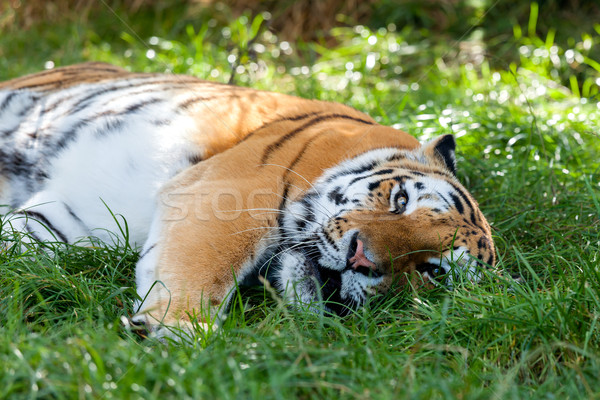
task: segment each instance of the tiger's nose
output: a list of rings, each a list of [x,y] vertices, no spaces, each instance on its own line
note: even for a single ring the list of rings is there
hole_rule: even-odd
[[[352,237],[347,254],[347,268],[350,268],[366,276],[377,277],[381,275],[376,271],[376,267],[375,263],[368,259],[364,252],[364,244],[358,237],[358,232]]]

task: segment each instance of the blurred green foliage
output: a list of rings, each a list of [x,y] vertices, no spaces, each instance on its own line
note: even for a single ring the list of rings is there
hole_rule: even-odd
[[[173,50],[156,59],[166,65],[149,66],[141,60],[140,67],[198,74],[198,68],[186,68],[206,54],[205,64],[219,66],[228,64],[245,65],[248,56],[257,55],[256,48],[244,48],[260,26],[264,33],[271,27],[270,35],[256,38],[256,42],[265,46],[283,40],[273,28],[273,15],[282,15],[279,9],[264,10],[270,3],[236,1],[196,3],[188,0],[169,2],[158,0],[139,1],[133,11],[130,3],[117,0],[102,2],[59,0],[55,4],[33,1],[28,4],[13,0],[11,7],[0,8],[0,78],[4,79],[43,68],[47,60],[57,65],[64,65],[87,59],[119,59],[136,70],[136,58],[148,50],[157,39],[161,41],[162,50]],[[508,70],[511,63],[520,63],[530,58],[536,70],[544,70],[562,84],[584,97],[593,96],[598,86],[595,81],[600,77],[600,22],[600,5],[593,2],[554,0],[508,3],[489,0],[383,0],[370,3],[370,12],[364,14],[362,22],[338,15],[339,27],[367,26],[374,33],[390,30],[397,32],[400,39],[420,49],[419,57],[404,57],[399,65],[406,76],[417,77],[423,65],[431,66],[440,60],[450,67],[469,62],[480,64],[484,58],[492,69]],[[334,46],[347,38],[342,28],[316,33],[321,50],[316,53],[300,41],[292,42],[297,46],[292,57],[277,57],[278,64],[290,58],[290,64],[308,64],[331,48],[338,51],[350,51],[343,46]],[[223,48],[237,57],[234,63],[223,62]],[[294,2],[280,2],[277,7],[284,9],[291,7]],[[252,11],[239,8],[252,5]],[[255,20],[256,26],[243,26]],[[263,54],[260,59],[269,60],[268,54]]]

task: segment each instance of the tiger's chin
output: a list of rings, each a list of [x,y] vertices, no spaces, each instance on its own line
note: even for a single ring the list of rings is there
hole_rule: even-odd
[[[384,280],[381,275],[374,273],[367,276],[363,273],[353,270],[347,261],[339,263],[339,269],[334,269],[323,266],[310,250],[302,249],[286,250],[279,258],[279,268],[276,278],[276,285],[286,299],[292,304],[305,307],[314,312],[323,313],[331,313],[344,316],[363,305],[369,294],[376,292],[376,286]]]

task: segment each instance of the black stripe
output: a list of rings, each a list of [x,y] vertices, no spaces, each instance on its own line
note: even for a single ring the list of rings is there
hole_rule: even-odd
[[[119,112],[118,111],[113,115],[124,115],[132,113],[134,113],[140,109],[148,105],[157,104],[155,103],[163,102],[164,100],[160,98],[154,98],[152,99],[146,100],[139,103],[134,104],[127,107],[123,111]]]
[[[380,179],[379,181],[373,182],[369,184],[369,190],[372,190],[378,187],[383,181],[387,180],[392,179],[399,183],[404,183],[409,177],[401,174],[400,176],[395,176],[392,178],[388,178]],[[357,177],[353,179],[349,182],[348,187],[361,180],[367,179],[374,176],[383,175],[378,171],[371,174],[366,175]],[[388,171],[387,169],[383,171]]]
[[[486,241],[483,235],[482,237],[480,237],[477,243],[478,249],[481,251],[485,246],[486,248]]]
[[[3,138],[7,138],[13,134],[16,130],[0,130],[0,134],[1,134]]]
[[[451,208],[455,205],[449,201],[441,192],[437,191],[434,192],[445,202],[448,207],[449,208]]]
[[[290,121],[296,122],[297,121],[321,114],[324,113],[320,111],[318,112],[313,112],[292,116],[283,117],[279,119],[276,121],[272,121],[271,123],[275,122]]]
[[[362,166],[355,169],[343,171],[337,174],[332,176],[327,182],[331,182],[343,176],[350,175],[352,175],[364,173],[371,170],[376,167],[380,164],[380,160],[374,160],[367,164]]]
[[[304,218],[310,222],[315,222],[316,220],[313,206],[313,202],[310,200],[314,200],[314,196],[311,194],[307,194],[309,195],[304,196],[300,202],[302,205],[305,212]]]
[[[63,205],[71,217],[82,227],[83,227],[86,232],[88,231],[88,227],[87,226],[75,213],[67,204],[63,202]]]
[[[45,166],[44,166],[41,168],[40,169],[40,164],[36,164],[36,167],[38,167],[37,171],[33,171],[34,173],[32,174],[37,182],[40,183],[49,178],[49,177],[48,173],[44,170]]]
[[[185,100],[181,102],[176,105],[175,109],[182,109],[186,110],[191,107],[195,104],[199,102],[204,102],[211,101],[215,99],[228,98],[232,96],[197,96]]]
[[[269,126],[273,124],[288,121],[293,121],[293,122],[308,118],[309,117],[318,115],[323,113],[321,112],[310,112],[312,113],[307,113],[289,117],[284,117],[273,120],[266,123],[257,128],[246,135],[240,142],[245,141],[257,132],[264,129]]]
[[[465,203],[472,209],[474,208],[472,203],[470,199],[459,187],[452,183],[453,182],[448,181],[448,182],[456,191],[460,196]]]
[[[39,242],[43,242],[43,241],[31,228],[27,223],[24,226],[24,227],[27,231],[30,237],[31,236],[35,241]]]
[[[5,97],[3,101],[0,105],[0,112],[3,112],[8,106],[12,100],[17,94],[16,91],[13,91]]]
[[[387,169],[380,170],[367,175],[361,176],[355,178],[349,182],[348,187],[361,180],[370,178],[374,176],[390,174],[394,173],[394,169],[385,168]],[[409,177],[403,175],[399,176],[393,177],[397,182],[401,183]],[[370,190],[374,189],[379,186],[382,181],[389,179],[393,179],[389,178],[383,179],[377,182],[375,186],[371,189],[372,182],[369,186]],[[366,172],[378,166],[378,165],[369,166],[372,167],[361,172]],[[338,176],[343,176],[348,174],[342,174]]]
[[[333,191],[331,191],[328,195],[329,200],[334,202],[337,206],[347,204],[349,200],[345,197],[344,193],[342,193],[342,189],[340,186],[336,186]]]
[[[310,145],[321,135],[316,135],[308,140],[297,154],[296,156],[284,173],[283,178],[285,185],[279,208],[278,224],[281,228],[283,225],[283,214],[287,201],[287,197],[291,184],[289,181],[289,175],[294,169],[297,163],[300,161]],[[300,201],[303,206],[304,212],[303,218],[313,223],[315,220],[314,211],[312,205],[311,200],[315,194],[309,191]],[[300,228],[304,226],[306,222],[301,220],[295,219],[296,224]]]
[[[402,160],[406,158],[406,155],[405,155],[401,153],[397,153],[393,155],[386,158],[387,161],[398,161]]]
[[[285,185],[281,196],[283,200],[281,200],[278,208],[279,210],[277,218],[277,222],[279,227],[283,227],[283,212],[287,204],[287,196],[289,192],[290,184],[289,182],[285,182]]]
[[[96,129],[95,136],[97,137],[101,137],[105,136],[110,133],[115,131],[121,129],[125,122],[123,119],[117,119],[115,120],[111,120],[105,121],[104,125],[101,127]]]
[[[140,260],[150,253],[157,245],[157,243],[154,243],[148,248],[140,254],[138,261]]]
[[[32,219],[44,225],[49,229],[55,232],[59,239],[65,243],[69,243],[65,235],[55,227],[50,222],[44,215],[39,212],[35,211],[28,210],[26,211],[20,211],[15,214],[23,214],[27,217],[32,217]]]
[[[300,161],[310,145],[321,135],[317,135],[311,138],[304,144],[303,148],[299,151],[294,160],[290,164],[283,175],[283,179],[286,184],[284,191],[286,198],[288,193],[290,184],[289,181],[289,175],[294,169],[297,163]],[[304,206],[305,210],[309,210],[309,214],[306,215],[306,219],[307,219],[311,222],[315,221],[314,211],[311,206],[310,200],[314,194],[310,192],[303,197],[301,201]],[[280,208],[280,216],[283,212],[283,208]]]
[[[24,154],[18,151],[13,151],[9,153],[5,152],[1,147],[0,150],[0,161],[2,164],[2,169],[4,173],[15,175],[26,175],[26,176],[30,173],[31,169],[35,167],[35,163],[27,160]]]
[[[474,209],[471,209],[471,210],[470,216],[471,222],[473,225],[477,225],[477,220],[475,216],[475,212]]]
[[[450,196],[453,202],[455,207],[459,213],[460,214],[462,215],[464,212],[464,208],[462,202],[459,198],[458,196],[453,193],[451,193]]]
[[[476,208],[472,202],[469,196],[466,195],[459,187],[452,183],[453,182],[448,181],[448,182],[456,191],[460,196],[462,199],[470,209],[471,213],[470,214],[471,223],[475,226],[479,225],[478,224],[477,217],[476,219],[475,212]]]
[[[157,119],[150,121],[151,124],[157,126],[166,126],[170,125],[172,121],[168,119]]]
[[[380,185],[382,181],[383,180],[377,180],[379,181],[372,182],[368,184],[368,191],[371,192],[378,188]],[[355,179],[350,185],[356,181]]]
[[[393,169],[385,168],[387,169],[380,170],[372,174],[373,176],[377,175],[381,175],[390,174],[394,172],[394,170]]]
[[[188,157],[188,161],[189,161],[191,165],[194,165],[204,160],[203,159],[199,154],[198,154],[193,155]]]
[[[338,246],[335,242],[333,238],[331,237],[327,231],[328,230],[323,229],[321,232],[325,238],[328,243],[337,251],[341,251],[340,250]]]
[[[0,134],[6,138],[10,136],[19,130],[24,122],[22,116],[23,118],[36,104],[38,99],[37,98],[33,99],[29,99],[30,101],[18,112],[15,114],[19,117],[21,117],[18,121],[18,125],[10,130],[0,130]],[[27,135],[33,138],[37,137],[37,131],[33,131]]]
[[[302,148],[297,154],[293,161],[290,164],[285,172],[283,177],[285,182],[289,179],[287,179],[289,175],[293,170],[297,164],[301,159],[310,145],[321,135],[317,135],[317,136],[311,138],[306,142]]]
[[[66,101],[70,100],[78,96],[78,93],[74,94],[70,95],[72,96],[64,96],[54,102],[44,107],[44,113],[48,113],[52,111],[57,107]],[[72,111],[72,109],[68,111],[66,112],[68,113],[63,114],[63,116],[67,115],[71,115]]]
[[[373,123],[369,121],[354,117],[342,114],[332,114],[328,115],[319,116],[306,123],[301,126],[282,136],[276,141],[268,146],[263,154],[261,161],[261,164],[265,164],[271,154],[299,133],[305,130],[310,127],[322,122],[333,119],[345,119],[369,125],[373,125]]]
[[[90,123],[87,119],[82,119],[72,125],[68,131],[63,131],[61,136],[52,143],[52,139],[56,139],[52,136],[48,136],[44,145],[45,148],[50,150],[51,153],[55,154],[57,150],[64,149],[71,140],[73,140],[73,136],[75,135],[76,131]]]

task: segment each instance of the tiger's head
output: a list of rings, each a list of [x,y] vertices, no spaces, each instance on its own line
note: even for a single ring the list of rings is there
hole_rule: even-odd
[[[495,262],[495,250],[489,225],[473,198],[455,177],[455,142],[452,135],[444,135],[414,150],[405,150],[390,148],[375,149],[343,162],[328,170],[298,199],[286,206],[280,223],[285,244],[279,258],[278,286],[294,300],[308,305],[320,299],[327,300],[327,308],[341,314],[364,303],[368,295],[377,292],[386,292],[397,278],[402,280],[405,273],[420,273],[426,282],[451,286],[458,275],[473,281],[479,280],[481,267],[492,267]]]

